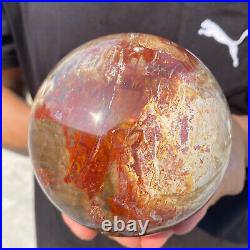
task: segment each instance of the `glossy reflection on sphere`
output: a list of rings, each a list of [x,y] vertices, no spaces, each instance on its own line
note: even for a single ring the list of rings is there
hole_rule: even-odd
[[[38,181],[49,198],[58,208],[83,225],[99,230],[104,219],[113,220],[114,216],[124,220],[149,220],[148,234],[174,225],[190,216],[204,205],[215,191],[221,181],[229,160],[231,145],[231,125],[229,111],[223,95],[214,77],[201,61],[189,52],[171,41],[151,35],[130,33],[107,36],[92,41],[76,49],[62,60],[48,76],[39,91],[34,102],[29,132],[29,148]],[[125,231],[119,235],[135,235],[138,233]]]

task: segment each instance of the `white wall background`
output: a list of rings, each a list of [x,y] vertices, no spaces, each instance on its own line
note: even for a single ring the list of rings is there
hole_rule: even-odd
[[[2,149],[2,164],[3,182],[2,186],[3,190],[3,199],[2,203],[3,213],[2,227],[3,231],[2,236],[2,243],[4,248],[29,247],[36,247],[34,215],[33,182],[33,172],[31,163],[28,157],[18,154],[8,150]]]

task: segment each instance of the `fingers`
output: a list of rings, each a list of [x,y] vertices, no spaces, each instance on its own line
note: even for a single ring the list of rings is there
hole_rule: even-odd
[[[208,207],[207,205],[202,208],[196,213],[188,219],[173,227],[172,229],[176,235],[177,234],[180,235],[188,233],[194,229],[199,222],[205,215],[207,211]]]
[[[66,215],[62,214],[62,217],[65,223],[69,228],[73,234],[77,236],[79,239],[84,240],[91,240],[95,238],[97,234],[96,232],[86,227],[85,227],[74,221],[68,217]]]
[[[159,248],[163,246],[173,234],[173,231],[168,231],[160,233],[159,233],[147,236],[141,237],[141,247],[144,248]]]
[[[168,231],[160,233],[149,235],[150,236],[134,237],[110,237],[117,242],[121,245],[126,247],[139,248],[158,248],[162,247],[167,240],[173,235],[173,232],[171,231]]]
[[[142,247],[149,248],[156,248],[161,247],[173,234],[172,230],[160,233],[154,234],[148,236],[136,237],[109,237],[119,243],[121,245],[127,247],[131,247],[138,248]],[[67,216],[64,214],[62,214],[62,217],[66,225],[67,225],[74,235],[76,235],[79,239],[84,240],[91,240],[95,238],[97,234],[96,232],[88,228],[83,226],[71,219]]]

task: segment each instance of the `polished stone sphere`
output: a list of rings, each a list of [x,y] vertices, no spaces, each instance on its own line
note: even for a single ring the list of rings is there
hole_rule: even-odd
[[[229,161],[231,146],[231,127],[230,112],[220,87],[212,74],[197,57],[173,42],[153,35],[129,33],[106,36],[89,42],[74,50],[59,62],[44,81],[34,101],[29,131],[29,150],[37,179],[45,193],[57,208],[81,224],[100,231],[103,220],[112,220],[115,216],[126,223],[131,220],[149,222],[146,234],[157,232],[170,227],[188,218],[203,206],[210,198],[219,186]],[[113,229],[109,232],[123,236],[138,235],[138,232],[125,231],[117,233]]]

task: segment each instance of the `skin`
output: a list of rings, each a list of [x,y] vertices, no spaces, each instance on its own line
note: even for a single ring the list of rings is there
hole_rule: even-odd
[[[220,186],[217,191],[205,206],[189,219],[166,231],[148,236],[136,237],[124,237],[120,238],[112,237],[111,238],[120,244],[127,247],[161,247],[172,235],[176,234],[178,235],[185,234],[191,231],[205,215],[208,209],[224,196],[229,195],[235,195],[240,193],[244,188],[247,160],[247,154],[248,122],[248,116],[244,116],[232,115],[233,131],[233,135],[232,152],[229,164]],[[3,80],[2,93],[3,103],[2,108],[3,146],[12,150],[23,153],[27,153],[27,147],[28,127],[30,112],[31,108],[23,99],[16,94],[17,90],[17,86],[20,88],[22,84],[21,79],[21,72],[19,68],[14,68],[1,71]],[[97,233],[94,231],[80,225],[72,220],[68,217],[62,214],[62,218],[73,234],[82,240],[91,240],[95,238]]]
[[[19,95],[15,94],[18,92],[16,86],[22,84],[21,79],[21,74],[18,68],[3,70],[2,75],[2,80],[3,84],[2,91],[2,119],[3,119],[2,123],[3,133],[2,132],[3,140],[2,138],[4,147],[23,153],[27,153],[28,124],[29,122],[30,108]],[[13,140],[14,137],[17,140]]]

